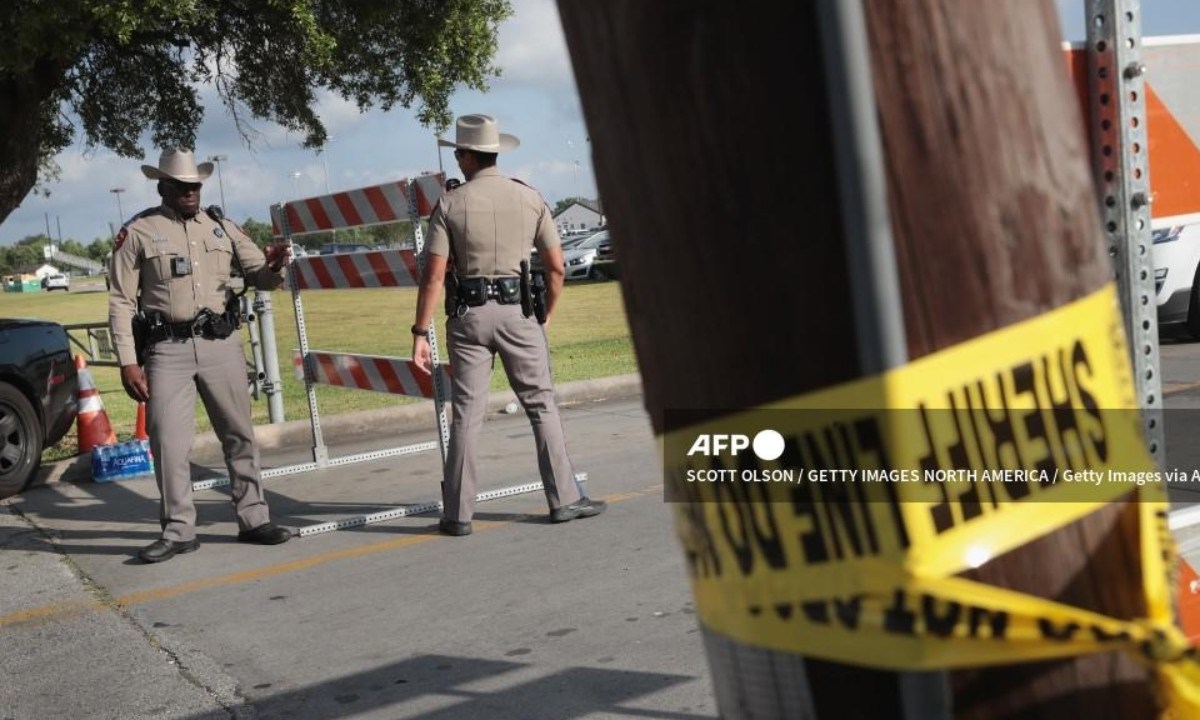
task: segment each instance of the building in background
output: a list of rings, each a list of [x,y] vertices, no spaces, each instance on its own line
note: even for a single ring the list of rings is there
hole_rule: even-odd
[[[597,231],[603,228],[607,224],[600,202],[596,200],[585,200],[579,199],[566,206],[554,215],[554,221],[560,235],[590,230]]]

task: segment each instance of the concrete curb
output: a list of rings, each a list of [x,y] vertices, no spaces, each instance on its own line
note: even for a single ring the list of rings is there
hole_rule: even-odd
[[[336,444],[343,441],[362,441],[410,432],[435,429],[435,415],[433,403],[423,402],[387,408],[320,417],[320,424],[325,444]],[[639,373],[559,384],[556,388],[559,406],[639,397],[643,392]],[[312,447],[311,421],[306,418],[282,423],[256,426],[255,433],[261,450],[265,451],[296,447]],[[63,482],[88,481],[91,477],[90,455],[82,455],[71,459],[43,464],[32,487]],[[220,465],[223,460],[220,442],[211,430],[197,435],[190,457],[193,463],[203,465]],[[516,398],[512,391],[490,394],[488,404],[488,415],[502,412],[507,404]]]

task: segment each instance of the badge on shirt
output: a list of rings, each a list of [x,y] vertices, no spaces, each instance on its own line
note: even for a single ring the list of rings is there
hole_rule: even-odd
[[[213,230],[213,234],[218,238],[224,237],[224,233],[220,227],[215,227]]]

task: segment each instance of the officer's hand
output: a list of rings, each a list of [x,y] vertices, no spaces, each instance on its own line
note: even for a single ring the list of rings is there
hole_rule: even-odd
[[[121,367],[121,377],[123,385],[128,395],[137,402],[147,402],[149,399],[149,392],[148,383],[143,369],[139,366],[135,364],[125,365]]]
[[[275,272],[279,272],[281,268],[289,263],[291,259],[291,253],[288,245],[284,244],[271,244],[266,249],[266,259],[268,267]]]
[[[426,374],[432,375],[432,357],[431,348],[427,337],[421,336],[414,336],[413,349],[412,354],[415,365]]]

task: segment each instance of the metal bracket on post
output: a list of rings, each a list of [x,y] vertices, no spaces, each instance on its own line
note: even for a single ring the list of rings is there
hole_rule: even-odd
[[[1117,279],[1145,436],[1150,453],[1161,466],[1165,456],[1162,399],[1151,231],[1146,102],[1141,47],[1140,0],[1086,0],[1088,78],[1093,164],[1099,191],[1104,228]]]
[[[323,440],[316,395],[315,370],[312,366],[312,361],[309,355],[309,346],[300,288],[294,275],[289,273],[288,284],[291,291],[301,355],[305,360],[304,378],[313,442],[312,451],[313,461],[319,469],[328,466],[328,449]],[[284,210],[285,204],[276,205],[282,237],[287,241],[289,253],[293,252],[293,241],[290,223],[287,214]]]

